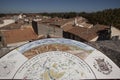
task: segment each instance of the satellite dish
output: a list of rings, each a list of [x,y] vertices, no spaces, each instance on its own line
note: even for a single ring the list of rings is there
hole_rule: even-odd
[[[0,79],[20,79],[47,80],[69,80],[92,79],[120,79],[120,69],[117,65],[113,63],[113,61],[109,59],[109,58],[99,51],[92,47],[81,42],[76,41],[68,39],[58,38],[50,38],[48,39],[44,39],[28,43],[8,53],[8,54],[1,58],[0,63]],[[2,73],[3,71],[4,73],[4,74]]]

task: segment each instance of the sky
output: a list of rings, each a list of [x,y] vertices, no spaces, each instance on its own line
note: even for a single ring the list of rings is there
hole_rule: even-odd
[[[31,13],[38,12],[36,13],[41,12],[91,12],[100,11],[106,9],[112,8],[112,9],[116,8],[120,8],[120,0],[0,0],[0,13],[17,13],[22,12]]]

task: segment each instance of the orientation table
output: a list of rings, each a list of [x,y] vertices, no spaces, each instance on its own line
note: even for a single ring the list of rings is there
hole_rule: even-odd
[[[13,50],[4,56],[0,59],[0,79],[23,79],[42,80],[71,80],[90,79],[120,79],[120,68],[109,58],[101,52],[94,48],[84,43],[73,40],[61,38],[51,38],[47,39],[43,39],[31,42],[23,45]]]

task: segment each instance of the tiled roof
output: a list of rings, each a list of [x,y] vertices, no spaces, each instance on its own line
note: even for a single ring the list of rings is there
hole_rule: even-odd
[[[82,24],[84,27],[89,28],[91,25],[92,27],[92,24],[86,23]]]
[[[52,22],[51,24],[57,25],[61,26],[71,21],[73,21],[73,19],[63,19],[61,20]]]
[[[68,24],[62,28],[64,31],[67,31],[75,27],[75,26],[72,25],[72,24]]]
[[[2,30],[6,30],[19,29],[21,27],[22,23],[19,23],[15,24],[17,23],[13,23],[11,24],[10,24],[0,28]]]
[[[97,36],[96,32],[92,31],[93,30],[88,28],[87,30],[87,28],[75,27],[67,31],[68,32],[80,37],[81,38],[87,41],[89,41],[95,38],[96,36],[97,38]]]
[[[82,27],[74,26],[70,24],[69,24],[63,27],[64,32],[65,31],[73,34],[87,41],[89,41],[97,37],[97,35],[98,37],[97,32],[103,30],[107,28],[109,28],[109,27],[104,25],[100,25],[98,24],[91,28],[86,28]]]
[[[2,31],[2,36],[3,34],[5,43],[7,43],[7,44],[19,42],[32,40],[33,39],[37,39],[37,35],[35,33],[32,28],[27,28],[25,29],[16,29],[12,30]]]
[[[109,28],[109,26],[97,24],[93,26],[95,27],[91,28],[96,30],[94,31],[98,31],[103,30],[107,28]]]

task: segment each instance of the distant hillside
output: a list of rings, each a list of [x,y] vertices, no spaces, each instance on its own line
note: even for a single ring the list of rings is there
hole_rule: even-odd
[[[109,25],[115,26],[116,28],[120,29],[120,8],[116,8],[118,9],[108,9],[101,11],[89,13],[83,12],[78,13],[74,12],[60,13],[41,13],[41,15],[55,17],[70,18],[72,18],[78,16],[82,16],[86,18],[86,20],[87,18],[89,22],[93,24],[100,23],[100,24]]]
[[[120,8],[118,9],[108,9],[101,11],[90,13],[82,13],[78,14],[88,19],[91,23],[95,24],[98,23],[102,24],[115,26],[116,28],[120,29]]]
[[[6,16],[5,14],[0,14],[0,18]]]

